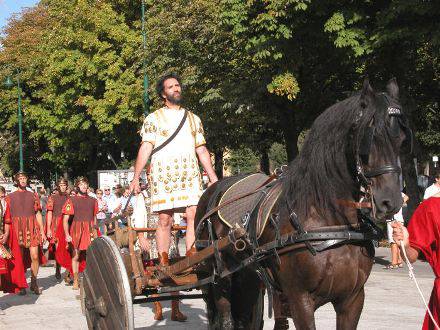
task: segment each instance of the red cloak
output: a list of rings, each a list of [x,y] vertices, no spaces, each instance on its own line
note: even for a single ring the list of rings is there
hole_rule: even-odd
[[[414,213],[409,223],[408,229],[409,235],[410,245],[421,253],[432,268],[436,278],[429,303],[429,308],[436,322],[440,325],[440,197],[431,197],[421,203]],[[435,330],[435,326],[426,312],[422,330]]]
[[[0,291],[7,293],[18,293],[22,289],[28,287],[25,276],[25,272],[22,259],[21,250],[17,239],[16,234],[12,225],[9,225],[9,235],[7,244],[12,252],[12,259],[0,259],[0,265],[4,265],[0,269],[0,274],[1,278]],[[11,224],[11,219],[9,211],[9,206],[6,202],[6,208],[4,218],[6,224]]]

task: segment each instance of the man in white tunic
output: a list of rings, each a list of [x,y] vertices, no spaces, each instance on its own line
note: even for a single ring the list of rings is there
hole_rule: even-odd
[[[206,171],[211,185],[218,180],[212,165],[209,152],[206,148],[203,127],[199,117],[188,110],[186,121],[174,139],[162,149],[153,154],[151,161],[151,206],[152,212],[159,212],[159,219],[156,234],[157,247],[160,257],[168,253],[170,245],[171,225],[172,227],[174,212],[185,211],[187,216],[186,248],[189,255],[195,250],[189,251],[195,239],[194,234],[194,219],[197,205],[202,193],[202,183],[198,160]],[[164,102],[164,107],[150,114],[145,118],[141,132],[142,141],[136,160],[134,178],[130,185],[131,191],[139,192],[139,181],[140,175],[148,160],[153,149],[158,147],[168,139],[176,130],[184,115],[185,109],[181,108],[182,93],[180,81],[176,75],[170,74],[160,79],[156,87],[157,92]]]

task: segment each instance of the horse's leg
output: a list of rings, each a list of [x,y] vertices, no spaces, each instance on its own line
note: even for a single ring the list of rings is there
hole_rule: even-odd
[[[274,330],[285,330],[289,329],[288,318],[290,315],[289,311],[287,309],[289,308],[288,304],[287,299],[283,294],[279,292],[275,292],[273,296],[273,307],[275,323],[274,324]]]
[[[232,282],[232,313],[235,325],[235,329],[240,329],[259,330],[263,328],[264,295],[264,291],[261,287],[261,283],[255,271],[243,270],[233,275]]]
[[[365,295],[364,288],[362,288],[357,294],[350,297],[338,303],[333,303],[335,310],[337,314],[337,330],[349,330],[356,329],[358,324],[361,313],[363,308]]]
[[[234,329],[234,322],[232,317],[231,306],[231,278],[225,278],[220,280],[217,284],[213,284],[212,287],[213,296],[216,310],[215,321],[214,329],[223,329],[227,330],[230,329]]]
[[[306,293],[300,293],[286,292],[286,296],[288,297],[290,309],[290,313],[293,319],[294,324],[296,329],[307,330],[315,330],[316,328],[314,315],[315,309],[315,304],[310,294]]]
[[[216,318],[217,310],[216,312],[216,307],[214,299],[213,286],[210,284],[203,287],[202,288],[202,293],[203,293],[205,297],[204,299],[206,303],[207,313],[208,325],[208,329],[215,329]]]

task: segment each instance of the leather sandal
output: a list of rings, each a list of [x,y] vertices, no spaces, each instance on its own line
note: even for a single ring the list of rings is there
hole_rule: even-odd
[[[39,295],[43,292],[42,291],[38,286],[37,281],[35,277],[31,277],[31,280],[30,291],[37,295]]]
[[[397,264],[393,264],[391,263],[383,267],[383,269],[394,270],[392,269],[397,269],[398,267],[398,265]]]

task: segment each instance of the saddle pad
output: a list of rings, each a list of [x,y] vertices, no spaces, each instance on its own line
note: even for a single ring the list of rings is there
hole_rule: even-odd
[[[260,205],[258,210],[256,226],[256,232],[257,238],[261,238],[260,237],[264,230],[268,221],[270,215],[274,206],[278,199],[281,194],[283,185],[278,181],[267,193],[267,195]]]
[[[221,208],[218,212],[219,218],[227,225],[232,228],[236,224],[242,225],[242,220],[246,213],[251,212],[261,197],[261,194],[255,193],[233,202]],[[224,202],[235,198],[239,196],[253,191],[262,185],[269,177],[262,173],[256,173],[245,177],[234,184],[224,193],[219,203],[220,206]]]

